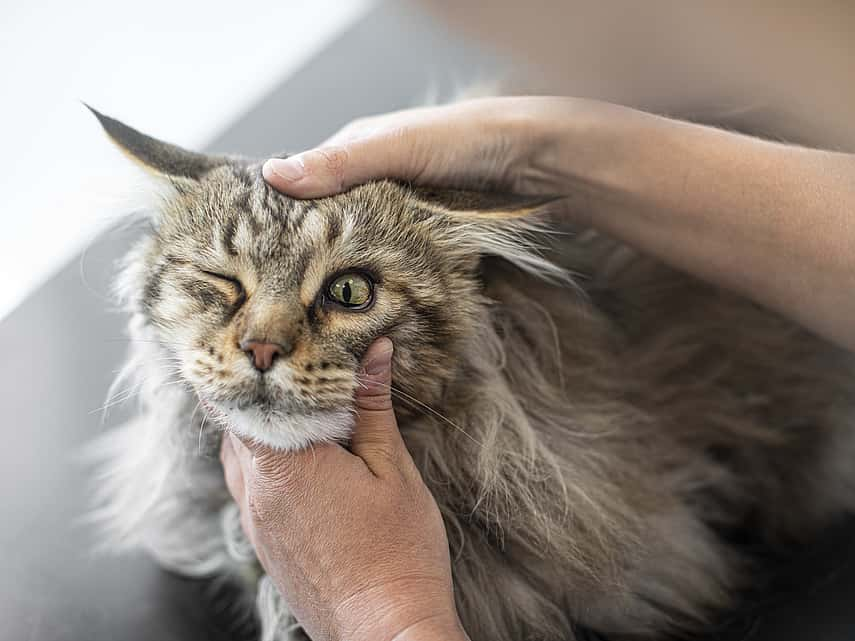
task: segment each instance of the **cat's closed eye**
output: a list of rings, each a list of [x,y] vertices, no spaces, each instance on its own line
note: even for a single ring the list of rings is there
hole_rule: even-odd
[[[241,282],[235,277],[200,268],[200,272],[206,276],[222,285],[226,285],[234,296],[238,304],[242,303],[246,297],[246,292]]]

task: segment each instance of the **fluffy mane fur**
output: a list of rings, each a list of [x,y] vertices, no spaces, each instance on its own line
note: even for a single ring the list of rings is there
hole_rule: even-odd
[[[109,133],[171,184],[148,233],[125,259],[119,289],[131,318],[132,353],[118,385],[140,395],[137,418],[109,433],[94,447],[102,463],[98,515],[115,547],[144,546],[166,567],[192,576],[232,575],[256,598],[264,641],[282,640],[297,633],[285,607],[244,540],[215,455],[221,434],[219,421],[232,422],[253,403],[230,405],[224,390],[238,398],[247,391],[227,376],[232,326],[243,327],[268,309],[280,309],[265,326],[277,331],[293,311],[276,307],[285,299],[312,310],[327,275],[316,261],[353,267],[354,259],[378,272],[375,308],[360,316],[320,310],[314,326],[296,322],[311,354],[295,351],[286,381],[303,395],[277,397],[291,418],[249,434],[288,448],[347,436],[354,368],[369,341],[385,332],[395,340],[394,393],[402,435],[446,519],[460,616],[472,641],[573,640],[579,624],[614,638],[655,638],[702,629],[716,613],[733,605],[753,560],[737,539],[784,547],[804,540],[855,504],[852,366],[850,357],[766,310],[664,267],[593,231],[564,229],[539,205],[479,206],[474,198],[442,197],[388,182],[369,184],[328,200],[296,202],[271,191],[252,162],[188,155],[169,145],[166,165],[158,165],[159,143],[103,117]],[[244,317],[226,286],[192,270],[194,260],[239,265],[255,302]],[[280,283],[299,273],[291,289],[264,289],[268,272]],[[336,431],[314,417],[335,412]],[[198,338],[225,332],[221,346]],[[199,398],[215,399],[213,421]],[[228,376],[246,363],[238,354]]]

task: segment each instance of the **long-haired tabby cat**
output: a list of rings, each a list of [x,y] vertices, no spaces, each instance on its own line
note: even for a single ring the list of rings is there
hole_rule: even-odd
[[[264,640],[285,639],[294,631],[287,609],[255,561],[223,482],[216,453],[223,424],[244,436],[283,448],[301,448],[318,441],[347,440],[360,355],[377,336],[394,340],[393,377],[401,432],[446,520],[460,615],[472,641],[573,640],[580,625],[611,638],[655,638],[701,630],[757,577],[745,540],[776,546],[802,541],[855,505],[855,406],[852,358],[765,309],[663,266],[591,231],[562,232],[542,207],[472,194],[418,190],[391,182],[370,183],[335,197],[301,202],[266,186],[257,161],[194,153],[154,140],[106,116],[96,114],[111,138],[166,185],[149,228],[124,261],[119,287],[131,316],[132,353],[124,375],[142,394],[137,418],[102,439],[101,516],[118,545],[143,545],[165,566],[193,576],[231,574],[256,598]]]

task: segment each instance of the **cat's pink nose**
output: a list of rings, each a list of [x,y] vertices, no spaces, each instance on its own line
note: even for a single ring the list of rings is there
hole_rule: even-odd
[[[279,345],[274,343],[251,341],[241,343],[241,347],[247,354],[257,370],[264,372],[270,369],[278,356],[283,355],[283,348]]]

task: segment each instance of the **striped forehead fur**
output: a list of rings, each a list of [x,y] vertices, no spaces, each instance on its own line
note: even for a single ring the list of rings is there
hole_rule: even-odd
[[[543,235],[545,228],[532,219],[499,220],[468,215],[460,216],[455,212],[420,201],[407,189],[389,182],[366,185],[340,197],[315,201],[296,201],[280,195],[266,185],[255,168],[241,171],[231,168],[215,171],[206,183],[191,189],[184,189],[175,199],[164,206],[163,218],[180,221],[176,232],[190,238],[207,233],[212,235],[211,247],[218,247],[230,254],[254,254],[259,258],[274,256],[281,250],[280,239],[293,246],[331,246],[336,242],[348,246],[353,245],[366,254],[383,253],[383,243],[410,244],[416,253],[439,248],[448,252],[448,258],[481,254],[499,256],[543,278],[566,282],[570,280],[567,272],[542,257],[535,238]]]

